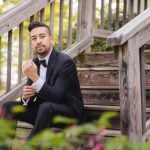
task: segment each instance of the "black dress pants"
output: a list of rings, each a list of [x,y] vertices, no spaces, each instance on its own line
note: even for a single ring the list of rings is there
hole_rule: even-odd
[[[33,136],[38,133],[44,129],[45,129],[51,126],[52,124],[52,119],[57,115],[61,115],[75,118],[75,113],[69,106],[61,104],[49,102],[44,102],[38,105],[24,106],[25,107],[25,111],[23,112],[19,112],[15,113],[11,111],[14,106],[22,106],[22,103],[20,102],[14,101],[10,101],[3,104],[3,108],[5,112],[5,116],[6,120],[8,118],[14,119],[12,120],[23,121],[29,123],[33,125],[33,128],[29,136],[29,139]]]

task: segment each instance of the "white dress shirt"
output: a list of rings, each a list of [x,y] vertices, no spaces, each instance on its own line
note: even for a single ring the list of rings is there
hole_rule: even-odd
[[[36,89],[37,94],[41,89],[43,85],[46,80],[47,67],[45,67],[42,65],[40,65],[39,72],[39,78],[34,82],[33,83],[31,86]],[[48,65],[49,58],[51,54],[52,49],[51,51],[50,49],[50,52],[46,57],[42,59],[41,59],[38,57],[39,60],[44,60],[45,58],[46,61],[46,65]],[[30,99],[26,100],[25,101],[22,97],[23,105],[26,106],[27,106],[28,103]]]

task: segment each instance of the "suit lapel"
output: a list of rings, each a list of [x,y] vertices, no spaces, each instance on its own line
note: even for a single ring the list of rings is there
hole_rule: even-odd
[[[54,66],[54,65],[56,61],[57,52],[53,49],[48,62],[47,72],[46,77],[46,83],[48,81],[52,73]]]

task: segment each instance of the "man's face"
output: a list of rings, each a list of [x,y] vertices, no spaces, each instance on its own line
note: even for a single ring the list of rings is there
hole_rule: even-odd
[[[33,29],[32,29],[30,33],[30,36],[32,49],[36,51],[39,56],[39,57],[43,58],[44,57],[48,54],[51,49],[53,42],[52,37],[49,32],[47,28],[45,27],[37,27]]]

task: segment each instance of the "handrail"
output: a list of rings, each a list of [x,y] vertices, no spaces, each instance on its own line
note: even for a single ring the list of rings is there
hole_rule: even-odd
[[[147,8],[146,10],[132,20],[121,28],[115,32],[107,38],[107,44],[110,45],[121,45],[127,41],[136,34],[142,30],[142,29],[147,27],[150,23],[150,8]]]
[[[0,97],[0,107],[4,102],[17,99],[21,94],[22,88],[26,83],[26,78],[25,80],[14,88],[9,92]]]
[[[22,22],[28,17],[32,16],[35,12],[40,10],[45,7],[48,3],[52,3],[54,0],[29,0],[27,1],[25,0],[21,3],[20,3],[8,11],[4,13],[1,15],[0,16],[0,35],[2,35],[7,32],[11,29],[18,25]]]
[[[92,37],[88,36],[90,37],[87,37],[80,41],[75,43],[76,44],[72,44],[74,45],[70,48],[63,51],[65,53],[71,57],[74,58],[79,54],[89,47],[94,41]]]

